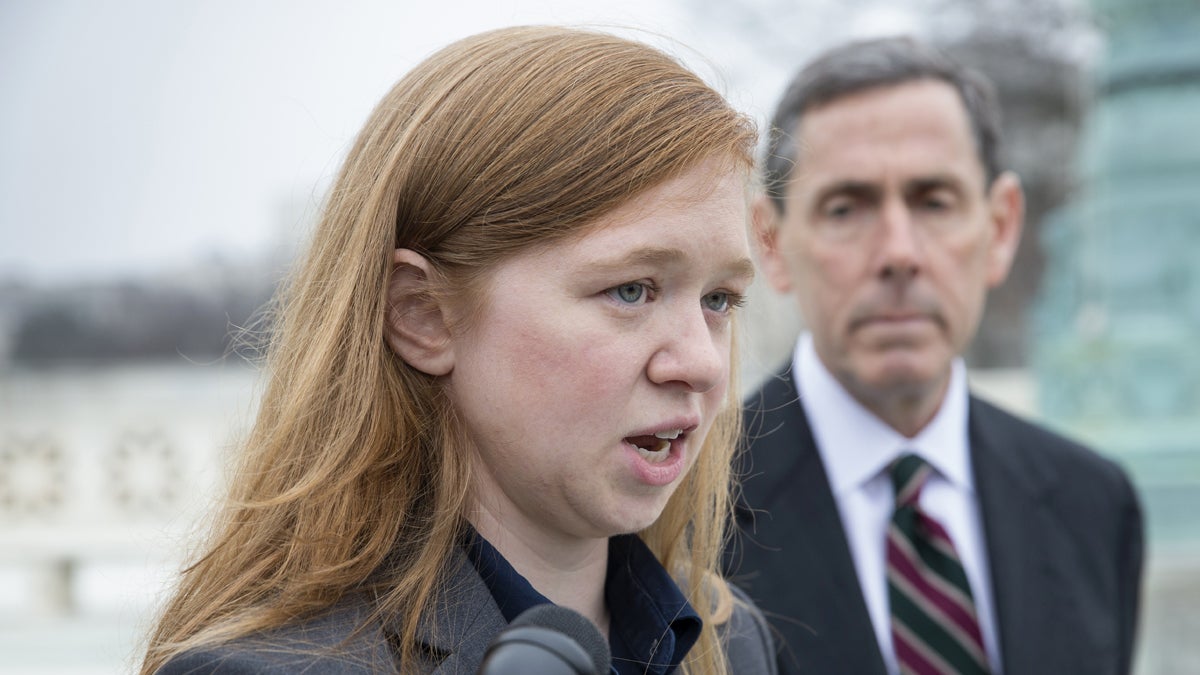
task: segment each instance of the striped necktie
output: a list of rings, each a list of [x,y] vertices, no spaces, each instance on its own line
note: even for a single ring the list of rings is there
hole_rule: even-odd
[[[916,455],[906,454],[895,460],[890,470],[895,493],[895,510],[887,532],[887,573],[893,642],[901,673],[906,675],[987,674],[989,669],[969,583],[952,542],[944,528],[921,509],[918,503],[921,491],[933,469]]]

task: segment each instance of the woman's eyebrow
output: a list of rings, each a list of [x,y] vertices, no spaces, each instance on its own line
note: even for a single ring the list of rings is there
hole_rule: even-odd
[[[617,271],[636,266],[664,266],[679,265],[684,262],[686,255],[682,250],[676,248],[662,247],[643,247],[632,250],[622,256],[594,261],[585,266],[590,271],[602,272],[609,271]]]
[[[753,280],[756,275],[757,268],[751,258],[747,257],[741,257],[730,262],[727,267],[731,277],[744,279],[748,282]]]
[[[586,265],[586,271],[595,273],[618,272],[632,267],[643,266],[657,266],[666,267],[686,264],[687,255],[680,249],[665,247],[645,247],[632,250],[625,255],[616,258],[597,260]],[[751,280],[756,275],[756,268],[750,257],[740,257],[722,264],[722,268],[729,276]]]

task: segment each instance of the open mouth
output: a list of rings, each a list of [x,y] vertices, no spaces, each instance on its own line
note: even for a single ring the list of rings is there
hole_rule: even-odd
[[[683,435],[683,431],[679,429],[659,432],[652,435],[633,436],[624,439],[624,441],[635,447],[639,455],[651,463],[661,463],[670,457],[671,442]]]

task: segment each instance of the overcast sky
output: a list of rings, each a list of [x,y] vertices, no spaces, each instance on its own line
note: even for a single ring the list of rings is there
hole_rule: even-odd
[[[236,256],[256,253],[277,240],[297,237],[304,210],[312,208],[366,115],[391,84],[422,58],[450,41],[493,27],[525,23],[617,23],[670,34],[680,22],[671,0],[607,0],[602,5],[571,0],[505,2],[323,1],[268,0],[201,2],[55,0],[0,2],[0,266],[0,277],[25,276],[42,280],[106,276],[124,271],[157,271],[217,251]]]
[[[702,39],[682,0],[526,0],[509,1],[319,0],[113,0],[0,1],[0,277],[45,281],[91,279],[123,274],[155,274],[216,253],[233,258],[257,255],[271,246],[296,241],[350,142],[374,104],[398,78],[428,54],[454,40],[489,28],[526,23],[567,23],[643,30],[642,39],[666,46],[729,94],[735,105],[761,118],[787,71],[755,70],[754,83],[740,90],[722,77],[738,58],[743,72],[755,46],[732,31],[712,30]]]

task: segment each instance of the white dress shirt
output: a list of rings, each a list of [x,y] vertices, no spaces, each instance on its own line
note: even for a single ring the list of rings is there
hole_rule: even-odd
[[[895,503],[887,467],[900,455],[910,451],[922,457],[934,470],[919,498],[922,509],[942,524],[952,538],[970,583],[984,643],[993,673],[1001,672],[994,616],[991,584],[978,503],[972,472],[967,421],[968,395],[965,367],[960,358],[954,362],[948,391],[934,419],[913,438],[903,436],[861,405],[839,383],[817,357],[811,335],[805,333],[797,343],[792,374],[829,479],[879,646],[889,673],[899,673],[892,642],[886,578],[886,534]]]

